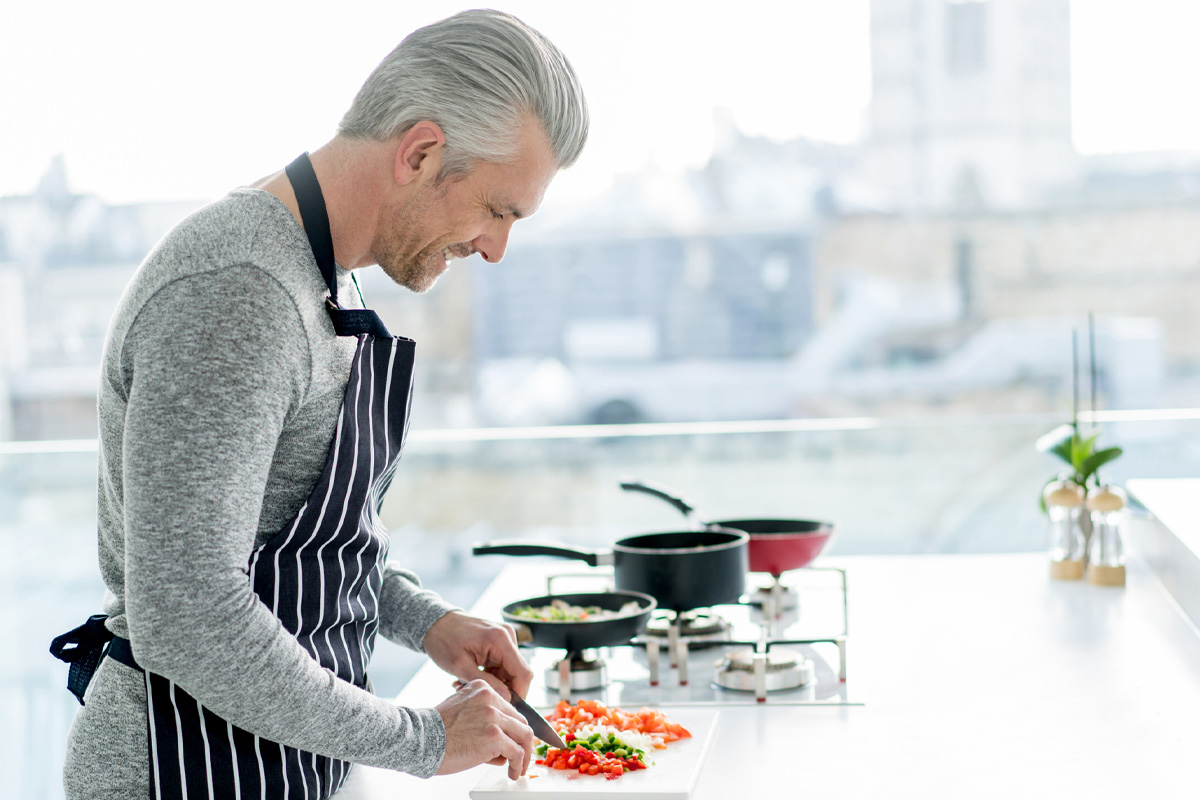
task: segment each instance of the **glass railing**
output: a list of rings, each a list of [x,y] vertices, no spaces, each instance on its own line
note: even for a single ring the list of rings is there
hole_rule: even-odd
[[[1035,450],[1034,441],[1064,420],[1047,415],[903,420],[868,418],[769,422],[415,431],[382,509],[396,556],[452,602],[468,606],[506,562],[504,556],[472,557],[469,548],[479,541],[514,538],[552,540],[603,548],[624,535],[688,527],[680,512],[656,498],[622,492],[619,481],[630,478],[653,482],[684,496],[707,518],[766,517],[830,520],[839,527],[832,554],[986,553],[1039,550],[1044,546],[1044,523],[1036,501],[1043,484],[1062,467],[1053,457]],[[95,557],[95,441],[61,442],[0,443],[0,590],[10,612],[0,617],[5,646],[0,655],[0,766],[12,796],[39,800],[62,796],[60,772],[68,727],[77,704],[65,689],[66,666],[48,656],[49,639],[98,611],[103,590]],[[1194,477],[1200,464],[1200,410],[1101,413],[1102,443],[1122,445],[1126,454],[1107,469],[1106,478],[1119,483],[1133,477]],[[380,694],[396,694],[422,658],[384,644],[378,648],[371,675]]]

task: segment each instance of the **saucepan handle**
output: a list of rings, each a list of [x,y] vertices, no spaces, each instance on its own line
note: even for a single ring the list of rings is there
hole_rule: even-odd
[[[640,492],[654,496],[669,503],[682,513],[691,523],[696,530],[703,530],[712,526],[700,517],[694,506],[661,485],[634,479],[626,479],[621,481],[620,486],[623,490]]]
[[[501,554],[499,555],[528,556],[541,555],[581,560],[591,566],[604,566],[613,564],[612,551],[600,551],[546,544],[538,542],[500,541],[476,545],[472,549],[473,555]]]

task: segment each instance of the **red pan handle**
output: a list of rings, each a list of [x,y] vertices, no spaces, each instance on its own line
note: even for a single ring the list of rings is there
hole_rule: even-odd
[[[620,486],[623,490],[640,492],[654,496],[667,502],[681,512],[691,522],[694,530],[704,530],[713,526],[700,517],[694,506],[682,498],[674,494],[668,489],[660,485],[634,479],[626,479],[621,481]]]

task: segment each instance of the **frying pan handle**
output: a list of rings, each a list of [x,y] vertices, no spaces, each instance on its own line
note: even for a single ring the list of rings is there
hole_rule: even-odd
[[[675,495],[660,485],[633,479],[621,480],[620,486],[623,490],[640,492],[654,496],[669,503],[682,513],[692,524],[695,529],[702,530],[710,526],[698,514],[693,506],[682,498]]]
[[[472,549],[473,555],[499,554],[504,555],[523,556],[542,555],[582,560],[590,566],[607,566],[613,563],[612,552],[570,548],[565,546],[549,545],[538,542],[502,541],[476,545]]]

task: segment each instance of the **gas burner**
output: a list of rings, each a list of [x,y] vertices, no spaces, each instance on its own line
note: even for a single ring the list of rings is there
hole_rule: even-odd
[[[670,638],[673,633],[671,629],[675,628],[674,635],[694,646],[697,642],[726,642],[731,638],[732,625],[719,615],[704,611],[692,611],[673,616],[656,616],[649,621],[644,636],[661,638]]]
[[[775,638],[799,619],[800,600],[798,591],[783,584],[777,577],[771,585],[760,587],[751,593],[748,599],[752,621],[763,629],[764,635],[770,638]]]
[[[569,700],[572,692],[596,690],[608,685],[607,668],[602,660],[588,657],[582,654],[574,653],[556,663],[545,671],[545,683],[548,688],[557,691],[561,699]]]
[[[815,679],[815,668],[811,659],[805,658],[797,651],[779,648],[762,653],[751,648],[744,648],[732,651],[714,665],[714,681],[719,687],[735,691],[755,692],[758,701],[765,701],[767,692],[777,692],[803,687]]]
[[[769,603],[778,614],[799,610],[799,591],[782,584],[778,579],[769,586],[763,586],[756,588],[749,598],[749,605],[757,607],[766,607]]]
[[[688,685],[688,653],[693,650],[699,650],[723,644],[732,640],[733,624],[721,616],[700,610],[669,615],[659,615],[650,621],[644,634],[635,639],[633,643],[644,646],[636,649],[639,655],[644,653],[649,671],[649,684],[657,687],[660,679],[660,650],[665,643],[669,666],[678,669],[678,681],[681,686]]]

